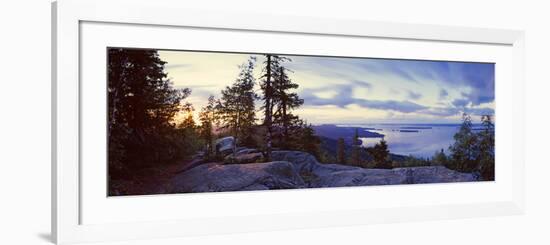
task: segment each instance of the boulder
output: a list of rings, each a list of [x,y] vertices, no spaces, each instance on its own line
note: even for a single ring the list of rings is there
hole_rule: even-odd
[[[235,154],[233,153],[232,153],[228,155],[224,158],[224,163],[229,164],[235,164],[252,163],[261,162],[263,158],[263,154],[259,151],[256,149],[249,148],[243,147],[238,147]]]
[[[224,156],[233,152],[233,148],[235,144],[235,138],[231,136],[229,136],[227,137],[221,138],[216,140],[214,145],[217,153],[222,155],[223,156]]]

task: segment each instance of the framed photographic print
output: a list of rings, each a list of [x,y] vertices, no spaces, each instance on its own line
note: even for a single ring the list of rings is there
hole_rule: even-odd
[[[495,143],[494,63],[291,55],[145,49],[107,47],[108,75],[108,180],[109,196],[289,189],[376,185],[481,181],[494,181]]]
[[[54,152],[52,162],[53,197],[52,232],[57,243],[154,238],[267,230],[518,214],[524,212],[523,181],[523,35],[521,31],[308,18],[302,17],[260,18],[252,24],[237,13],[186,11],[184,4],[171,1],[133,1],[130,6],[120,2],[63,0],[53,4],[53,129]],[[144,13],[140,10],[152,8],[163,11]]]

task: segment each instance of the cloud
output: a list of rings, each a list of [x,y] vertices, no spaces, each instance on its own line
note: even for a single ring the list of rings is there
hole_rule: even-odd
[[[456,115],[460,113],[460,111],[458,108],[452,107],[441,107],[439,108],[430,108],[426,110],[422,111],[422,113],[434,116],[443,117],[447,117]]]
[[[333,105],[344,109],[347,106],[355,104],[365,108],[396,111],[398,112],[409,113],[427,109],[427,107],[408,101],[384,100],[371,100],[352,97],[353,86],[349,85],[340,85],[336,86],[329,86],[318,89],[307,89],[303,90],[300,96],[305,100],[305,106],[318,106]],[[336,91],[336,95],[332,98],[321,98],[315,94],[323,91]]]
[[[494,109],[490,108],[466,108],[465,107],[464,112],[469,114],[472,115],[479,115],[477,116],[484,115],[493,115],[495,114]]]
[[[471,64],[467,64],[462,66],[462,74],[463,80],[468,87],[470,87],[470,92],[466,93],[465,97],[472,102],[473,105],[479,105],[484,103],[488,103],[494,101],[495,91],[494,64],[476,64],[476,66]]]
[[[177,88],[182,89],[184,88],[197,89],[217,89],[218,87],[218,85],[214,84],[205,84],[201,85],[195,84],[191,84],[187,86],[181,85],[177,85],[173,87]]]
[[[191,64],[166,64],[165,67],[167,69],[173,69],[186,68],[191,67]]]
[[[392,95],[397,95],[401,94],[401,91],[398,90],[394,88],[390,88],[389,91]]]
[[[296,64],[288,63],[297,71],[305,71],[316,74],[320,76],[351,81],[356,80],[375,75],[390,78],[397,78],[401,81],[417,84],[436,83],[445,88],[440,91],[440,99],[446,98],[450,95],[448,91],[456,89],[469,91],[464,97],[470,101],[472,105],[478,105],[494,101],[494,85],[495,81],[494,74],[494,63],[488,63],[463,62],[443,61],[417,60],[381,59],[366,58],[362,59],[348,58],[325,57],[321,58],[317,57],[305,57],[295,56],[292,59],[302,64]],[[376,86],[377,82],[372,85]]]
[[[363,87],[370,89],[372,88],[372,84],[368,82],[359,80],[354,80],[350,81],[350,83],[358,86]]]
[[[405,80],[412,82],[418,82],[418,76],[415,72],[411,72],[408,66],[403,65],[403,60],[379,59],[366,59],[364,60],[358,60],[360,64],[359,65],[364,69],[370,72],[386,75],[391,75],[400,77]]]
[[[457,62],[437,61],[398,60],[397,60],[382,60],[377,70],[381,70],[388,74],[394,74],[399,76],[412,82],[418,82],[424,80],[441,83],[447,87],[453,88],[468,87],[470,92],[466,94],[465,98],[469,100],[473,105],[477,105],[494,101],[494,85],[495,81],[494,76],[494,64],[486,63]],[[447,90],[440,95],[447,93]]]
[[[441,117],[448,117],[462,114],[463,113],[467,113],[467,114],[480,116],[481,115],[494,115],[494,109],[490,108],[467,108],[447,107],[440,107],[436,108],[429,108],[425,110],[420,111],[420,113]]]
[[[408,91],[408,98],[413,100],[417,100],[421,98],[422,96],[422,94],[411,91]]]
[[[325,106],[329,105],[344,108],[351,105],[357,105],[364,108],[372,109],[385,110],[391,112],[407,113],[415,113],[418,115],[425,115],[441,117],[449,117],[459,115],[463,113],[474,115],[494,114],[494,109],[490,108],[475,108],[471,107],[471,101],[467,99],[455,99],[451,104],[446,106],[442,103],[437,107],[432,107],[419,104],[406,100],[372,100],[352,97],[352,93],[356,86],[352,83],[348,84],[344,84],[327,86],[320,88],[308,88],[303,90],[300,95],[305,101],[304,106]],[[327,92],[331,92],[335,95],[329,98],[317,96]],[[409,97],[420,98],[421,94],[409,91]]]
[[[427,107],[412,102],[406,101],[398,101],[390,100],[384,101],[376,100],[372,100],[356,99],[356,104],[367,108],[387,110],[391,110],[400,112],[409,113],[419,111]]]
[[[456,99],[451,103],[456,107],[462,108],[465,107],[469,104],[469,100],[465,99]]]
[[[439,99],[442,100],[447,98],[449,94],[447,91],[448,90],[442,89],[441,89],[439,93]]]

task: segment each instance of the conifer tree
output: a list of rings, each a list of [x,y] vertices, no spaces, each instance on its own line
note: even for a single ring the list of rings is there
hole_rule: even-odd
[[[479,154],[478,157],[479,165],[479,169],[481,176],[484,180],[494,180],[495,156],[495,147],[494,126],[492,118],[490,115],[483,115],[481,119],[482,123],[482,130],[478,134],[478,150]]]
[[[301,122],[300,130],[298,136],[296,140],[297,142],[297,150],[303,151],[312,154],[318,161],[321,155],[320,152],[320,144],[321,142],[319,138],[316,134],[311,124],[307,124],[307,122]]]
[[[204,141],[205,147],[205,155],[208,159],[214,152],[214,125],[216,118],[216,101],[214,96],[210,96],[208,100],[208,104],[202,108],[199,114],[199,120],[201,124],[199,130],[199,134],[200,138]]]
[[[375,168],[391,168],[391,166],[389,163],[389,152],[387,143],[382,137],[382,140],[373,147],[368,147],[367,152],[372,156],[375,163]]]
[[[432,165],[437,165],[446,166],[448,163],[448,159],[442,148],[440,151],[436,151],[433,157],[432,158]]]
[[[355,166],[360,166],[361,163],[360,150],[361,145],[360,147],[361,142],[359,138],[358,128],[355,128],[354,137],[353,135],[352,142],[352,147],[351,158],[350,163]]]
[[[244,64],[240,66],[240,72],[238,77],[232,85],[227,87],[221,91],[222,95],[218,109],[222,124],[222,128],[227,130],[234,136],[236,140],[245,145],[252,144],[252,136],[255,119],[255,107],[254,103],[257,96],[253,89],[254,88],[255,80],[253,74],[255,63],[255,57],[250,57],[250,59]]]
[[[266,155],[265,157],[267,161],[271,161],[272,133],[272,91],[271,77],[272,75],[272,55],[266,55],[265,75],[262,77],[266,78],[262,84],[264,105],[264,115],[265,113],[264,125],[266,128]]]
[[[108,65],[108,91],[110,123],[111,127],[117,124],[123,124],[134,130],[137,129],[171,127],[172,120],[177,112],[186,108],[181,108],[187,104],[179,103],[192,93],[189,89],[178,90],[174,88],[172,82],[168,79],[164,69],[165,62],[160,59],[157,50],[108,49],[109,58]]]
[[[275,134],[279,140],[278,145],[285,149],[291,148],[292,141],[290,135],[298,129],[299,119],[298,121],[298,116],[292,114],[292,110],[296,109],[304,103],[303,99],[300,99],[297,93],[290,90],[298,89],[299,85],[291,81],[287,74],[287,69],[280,64],[277,71],[275,74],[275,78],[272,85],[273,89],[273,95],[272,104],[274,108],[273,120],[273,124],[277,126]],[[286,60],[290,62],[290,59]]]
[[[281,63],[287,59],[276,55],[269,54],[265,54],[266,59],[262,73],[260,86],[262,91],[262,99],[264,103],[262,107],[265,116],[263,122],[265,129],[266,127],[265,146],[265,158],[267,161],[271,161],[271,154],[273,143],[273,130],[272,126],[273,122],[273,112],[274,108],[273,101],[274,94],[273,81],[277,70]]]
[[[107,87],[108,99],[108,124],[109,172],[110,178],[118,173],[125,174],[130,170],[134,170],[143,166],[170,161],[191,151],[193,147],[182,148],[184,144],[191,143],[186,138],[174,137],[177,130],[174,119],[178,112],[190,108],[189,104],[182,101],[191,94],[191,89],[176,89],[168,78],[164,68],[166,62],[162,61],[157,51],[153,50],[108,48],[108,83]]]
[[[193,130],[195,130],[197,126],[194,120],[192,112],[193,112],[193,109],[190,109],[186,111],[186,115],[184,119],[177,125],[178,127],[179,128]]]
[[[477,169],[477,153],[476,148],[477,140],[477,136],[472,130],[472,126],[471,117],[467,114],[463,113],[463,121],[458,132],[454,135],[455,143],[449,147],[451,162],[449,167],[458,171],[467,172],[471,172]]]
[[[344,139],[343,138],[339,138],[337,142],[338,147],[337,152],[337,160],[339,164],[345,164],[346,162],[345,145]]]

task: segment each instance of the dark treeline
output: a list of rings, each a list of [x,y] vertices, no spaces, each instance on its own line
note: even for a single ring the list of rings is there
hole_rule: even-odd
[[[481,119],[482,130],[476,133],[471,126],[473,126],[470,115],[463,114],[463,122],[459,130],[454,137],[455,143],[449,147],[450,156],[446,156],[443,150],[436,152],[431,161],[443,165],[451,169],[463,172],[478,172],[484,180],[494,180],[495,168],[495,134],[493,119],[491,115],[484,115]]]
[[[160,59],[158,53],[152,50],[108,49],[108,149],[109,161],[109,178],[118,178],[131,177],[133,170],[153,165],[159,162],[170,162],[187,157],[197,150],[198,146],[192,143],[197,137],[194,122],[186,120],[177,125],[173,120],[176,114],[185,111],[189,112],[193,109],[191,105],[183,102],[192,92],[188,89],[175,89],[164,70],[165,62]]]
[[[336,161],[328,161],[331,162],[335,162],[341,164],[361,167],[366,168],[377,168],[388,169],[393,167],[398,163],[392,163],[398,160],[402,160],[406,158],[400,157],[403,159],[394,159],[397,155],[390,154],[387,143],[382,137],[380,142],[371,147],[363,147],[362,142],[359,138],[359,129],[355,129],[351,146],[346,145],[344,138],[339,138],[337,141],[337,152]]]

